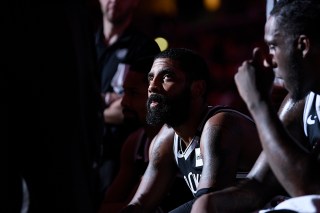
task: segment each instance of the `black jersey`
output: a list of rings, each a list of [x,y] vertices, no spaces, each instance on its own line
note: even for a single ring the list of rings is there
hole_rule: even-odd
[[[309,150],[313,152],[313,151],[317,150],[318,153],[320,150],[320,95],[314,94],[316,93],[311,92],[308,96],[306,100],[304,112],[303,116],[304,130],[305,133],[309,140]]]
[[[200,181],[203,165],[202,157],[200,150],[200,139],[203,128],[207,120],[214,115],[220,112],[230,112],[239,114],[245,117],[252,122],[254,122],[249,117],[237,111],[227,107],[222,106],[218,106],[214,107],[209,106],[208,112],[204,117],[199,125],[195,135],[187,148],[183,150],[181,138],[176,134],[174,136],[174,153],[177,164],[187,184],[194,196],[196,194],[199,181]],[[236,178],[241,179],[245,178],[248,172],[238,172]]]

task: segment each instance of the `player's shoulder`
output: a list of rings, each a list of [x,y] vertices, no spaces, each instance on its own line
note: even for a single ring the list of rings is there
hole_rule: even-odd
[[[173,141],[174,136],[175,132],[173,128],[166,126],[168,125],[163,125],[163,126],[158,133],[154,138],[154,141],[157,141],[159,143],[163,143],[163,141],[167,141],[168,142]]]
[[[253,120],[247,115],[235,109],[231,108],[223,108],[217,111],[210,117],[208,119],[206,122],[206,124],[215,125],[231,125],[233,126],[235,124],[241,125],[241,123],[245,122],[252,123],[253,125]]]
[[[166,151],[164,152],[172,151],[173,142],[174,138],[175,131],[171,128],[165,125],[164,125],[160,130],[156,136],[154,138],[151,144],[151,150],[153,151],[158,150]]]

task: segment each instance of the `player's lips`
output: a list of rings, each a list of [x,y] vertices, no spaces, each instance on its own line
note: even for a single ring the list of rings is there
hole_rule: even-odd
[[[151,107],[149,108],[153,108],[156,107],[159,103],[156,101],[151,101],[149,105]]]
[[[155,109],[161,107],[165,102],[165,98],[164,96],[159,94],[154,93],[150,95],[147,102],[149,110],[150,109]]]
[[[282,77],[276,75],[274,79],[274,85],[283,86],[284,85],[284,81]]]

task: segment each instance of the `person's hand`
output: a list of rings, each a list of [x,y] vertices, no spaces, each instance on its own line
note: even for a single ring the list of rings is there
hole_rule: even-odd
[[[235,76],[235,82],[237,86],[239,92],[242,98],[245,102],[249,108],[254,106],[260,101],[269,98],[273,82],[274,77],[274,73],[272,68],[271,63],[268,58],[267,59],[259,48],[255,48],[253,52],[253,56],[252,60],[244,61],[242,65],[238,69],[238,71]]]

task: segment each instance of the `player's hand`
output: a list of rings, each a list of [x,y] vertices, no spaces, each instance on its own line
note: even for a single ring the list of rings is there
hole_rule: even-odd
[[[239,92],[241,96],[246,103],[249,108],[257,104],[259,101],[264,100],[269,98],[273,82],[274,76],[273,67],[269,64],[272,64],[269,58],[267,58],[267,55],[263,53],[261,49],[255,48],[253,52],[253,58],[250,60],[244,61],[242,65],[238,69],[238,71],[235,76],[235,81]]]

